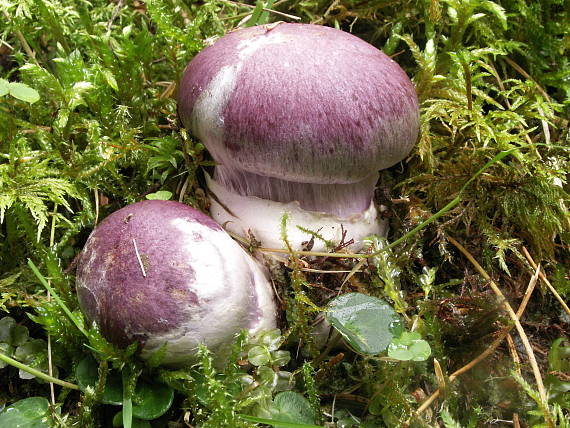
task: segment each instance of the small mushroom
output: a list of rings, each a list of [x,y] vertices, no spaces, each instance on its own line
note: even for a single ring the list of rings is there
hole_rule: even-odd
[[[166,349],[162,364],[179,365],[193,361],[197,345],[204,344],[213,352],[218,362],[223,361],[239,330],[248,329],[252,335],[262,329],[276,328],[276,309],[273,299],[273,290],[262,268],[215,222],[203,213],[178,202],[154,200],[136,203],[125,207],[108,216],[91,234],[82,252],[77,269],[77,290],[80,306],[88,322],[95,322],[106,339],[119,346],[126,346],[134,342],[142,343],[142,357],[147,358],[165,345]]]
[[[357,243],[368,234],[384,234],[385,226],[378,218],[373,196],[379,170],[390,167],[408,155],[416,141],[419,128],[418,99],[413,85],[405,73],[393,60],[371,45],[348,33],[325,26],[283,23],[278,25],[253,27],[229,33],[201,52],[188,64],[181,81],[178,98],[179,115],[184,126],[203,142],[216,162],[214,176],[208,179],[208,188],[213,195],[211,213],[215,220],[231,231],[243,235],[250,231],[265,246],[281,248],[280,223],[283,213],[289,213],[288,239],[297,248],[311,237],[298,229],[296,225],[320,232],[327,240],[340,241],[343,228]]]

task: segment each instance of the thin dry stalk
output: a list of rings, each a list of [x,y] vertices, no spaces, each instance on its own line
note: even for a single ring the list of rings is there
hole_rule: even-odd
[[[53,377],[53,369],[52,352],[51,335],[49,332],[47,335],[47,342],[48,364],[48,373],[50,377]],[[53,248],[55,240],[56,215],[57,213],[58,204],[55,204],[53,209],[51,229],[50,238],[50,247]],[[54,383],[50,381],[49,383],[50,387],[50,396],[52,405],[55,406],[56,404],[55,398]],[[47,299],[49,303],[51,300],[51,294],[48,290],[47,295]],[[52,285],[51,283],[48,279],[48,284]]]
[[[521,363],[520,358],[516,349],[516,347],[512,338],[511,334],[510,333],[506,336],[508,348],[514,363],[515,370],[519,376],[522,376],[522,372],[520,367]]]
[[[531,278],[528,285],[523,298],[521,305],[521,307],[526,307],[535,288],[539,275],[542,274],[541,267],[539,264],[538,266],[534,266],[535,272]],[[522,315],[517,312],[517,317],[520,319]]]
[[[273,9],[265,8],[265,7],[261,9],[266,12],[271,13],[288,18],[294,20],[299,21],[302,19],[301,17],[289,14],[279,11]],[[257,6],[251,5],[237,1],[227,0],[228,3],[234,4],[243,7],[245,7],[253,9]],[[277,3],[273,6],[277,6],[278,4]]]
[[[135,240],[133,237],[133,243],[137,260],[138,260],[139,265],[142,272],[143,277],[147,277],[143,262],[139,253],[137,245]]]
[[[471,263],[480,274],[488,281],[490,286],[496,295],[501,299],[503,307],[514,322],[518,333],[525,348],[535,379],[543,407],[544,414],[546,422],[549,427],[554,427],[549,411],[546,391],[543,383],[541,374],[532,347],[524,330],[516,314],[497,285],[488,274],[475,259],[468,250],[467,250],[457,241],[449,235],[447,238]]]
[[[505,328],[491,344],[489,347],[473,360],[450,375],[448,379],[450,384],[462,374],[468,371],[486,358],[495,351],[495,350],[502,342],[506,338],[510,331],[514,326],[512,325]],[[518,318],[522,317],[531,294],[535,287],[536,281],[531,278],[525,292],[525,298],[523,298],[516,315]],[[438,388],[415,412],[413,416],[419,416],[424,411],[431,406],[432,403],[439,397],[441,392]]]
[[[434,359],[434,371],[439,385],[438,390],[443,391],[445,391],[446,387],[446,383],[445,378],[443,371],[439,362],[435,357]]]
[[[551,102],[551,98],[538,82],[531,76],[519,65],[514,61],[511,59],[507,57],[503,57],[504,60],[520,74],[527,79],[532,81],[536,85],[537,89],[541,94],[544,98],[546,100],[550,102]]]
[[[352,253],[346,252],[348,253],[337,252],[331,253],[327,252],[305,251],[298,251],[283,249],[279,249],[263,247],[255,248],[261,252],[272,253],[272,252],[279,253],[292,254],[296,256],[328,257],[343,258],[367,258],[371,256],[366,254]]]
[[[94,188],[95,209],[95,217],[94,224],[95,226],[98,224],[99,214],[99,197],[98,190]]]
[[[35,64],[39,66],[39,62],[38,62],[34,52],[33,51],[30,46],[27,42],[22,32],[18,30],[15,30],[16,37],[17,37],[24,50],[28,56]],[[3,14],[8,21],[11,19],[7,12],[3,10]]]
[[[185,179],[179,194],[179,198],[178,200],[179,202],[183,202],[190,180],[190,176],[188,174],[186,178],[187,179]]]
[[[457,377],[466,372],[488,357],[501,343],[504,339],[508,333],[512,326],[503,330],[500,334],[492,343],[489,347],[473,360],[467,364],[450,375],[448,379],[451,384]],[[441,395],[441,390],[438,388],[416,411],[413,416],[418,416],[424,411],[431,406],[431,404]]]
[[[50,377],[53,377],[53,370],[52,353],[51,338],[51,334],[48,334],[47,339],[48,364],[48,373]],[[54,386],[53,382],[49,382],[50,388],[50,396],[52,405],[54,406],[56,405],[55,396]],[[49,302],[51,299],[51,295],[48,291],[47,297]]]
[[[513,413],[512,419],[513,421],[513,427],[516,428],[521,428],[521,427],[518,415],[517,413]]]
[[[540,278],[545,284],[559,302],[567,314],[570,316],[570,309],[563,299],[549,281],[546,277],[543,272],[540,272],[539,275]],[[525,247],[522,247],[523,253],[532,267],[532,268],[536,270],[537,266],[535,262]]]

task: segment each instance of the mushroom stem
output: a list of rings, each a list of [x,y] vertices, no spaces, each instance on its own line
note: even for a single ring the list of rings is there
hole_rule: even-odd
[[[277,202],[286,203],[297,201],[301,208],[310,211],[328,213],[343,218],[362,213],[368,209],[373,198],[375,185],[378,179],[378,173],[374,172],[363,180],[352,183],[316,183],[296,182],[252,173],[218,164],[215,170],[214,179],[229,191],[242,196],[252,196]]]
[[[288,213],[289,219],[286,230],[288,240],[292,248],[302,248],[304,243],[311,240],[311,236],[296,226],[316,232],[326,240],[338,243],[343,239],[343,231],[347,231],[345,241],[355,240],[351,247],[356,250],[362,247],[362,242],[365,237],[374,234],[384,236],[387,230],[387,222],[378,219],[378,211],[373,201],[369,203],[368,208],[359,213],[343,217],[331,214],[303,209],[298,201],[286,202],[279,202],[254,196],[244,196],[230,190],[206,174],[207,187],[212,194],[210,212],[214,220],[233,233],[244,236],[251,234],[266,247],[273,248],[282,248],[283,244],[280,233],[282,216]],[[312,250],[321,251],[326,250],[326,243],[316,239]]]

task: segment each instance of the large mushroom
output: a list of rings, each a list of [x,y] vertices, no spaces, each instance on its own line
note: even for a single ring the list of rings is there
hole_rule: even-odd
[[[254,334],[262,329],[276,328],[276,309],[273,299],[273,290],[262,269],[219,225],[206,215],[181,203],[169,201],[144,201],[127,206],[108,216],[91,234],[82,252],[77,271],[77,290],[80,306],[88,322],[95,322],[106,339],[120,347],[136,342],[142,343],[142,357],[146,358],[166,346],[162,364],[179,365],[193,361],[197,346],[204,343],[216,356],[216,361],[222,362],[237,333],[244,328]]]
[[[384,234],[385,225],[378,220],[373,196],[379,170],[392,166],[409,154],[417,138],[419,126],[418,101],[413,84],[402,69],[391,59],[373,46],[350,34],[325,26],[280,23],[276,25],[247,28],[229,33],[198,54],[187,66],[180,84],[178,99],[179,115],[184,126],[203,142],[216,162],[214,176],[208,179],[208,188],[213,195],[211,213],[215,220],[231,231],[243,235],[250,231],[264,246],[281,247],[280,223],[283,213],[289,213],[288,238],[296,249],[311,237],[294,226],[299,225],[318,232],[328,240],[341,240],[341,227],[357,242],[369,234]]]

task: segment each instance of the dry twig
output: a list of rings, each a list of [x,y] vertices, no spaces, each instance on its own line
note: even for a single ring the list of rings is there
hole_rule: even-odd
[[[543,272],[540,272],[539,275],[540,278],[545,284],[559,302],[567,314],[570,316],[570,309],[563,299],[549,281],[546,277]],[[523,247],[523,253],[532,267],[533,269],[537,270],[537,266],[535,262],[525,247]]]
[[[466,372],[485,359],[499,346],[509,333],[514,326],[512,325],[503,330],[487,349],[474,359],[450,375],[448,379],[451,384],[457,377]],[[451,237],[447,238],[463,253],[482,275],[486,279],[502,294],[490,277],[467,250]],[[525,296],[522,301],[516,314],[515,313],[516,325],[520,325],[519,319],[523,314],[536,283],[536,273],[529,282]],[[441,392],[439,388],[415,411],[414,416],[418,416],[429,407],[439,396]],[[545,416],[549,427],[554,427],[549,413]],[[542,380],[540,377],[540,383],[542,386]],[[511,313],[513,309],[509,306]],[[544,392],[544,386],[542,391]]]
[[[540,397],[542,402],[545,419],[549,428],[554,426],[549,412],[547,396],[540,371],[532,347],[516,313],[514,311],[497,285],[483,268],[479,264],[471,254],[457,241],[449,235],[447,238],[471,263],[475,268],[488,282],[493,291],[501,300],[503,306],[509,316],[514,322],[518,333],[525,348],[535,379]],[[535,280],[530,282],[537,282]]]

